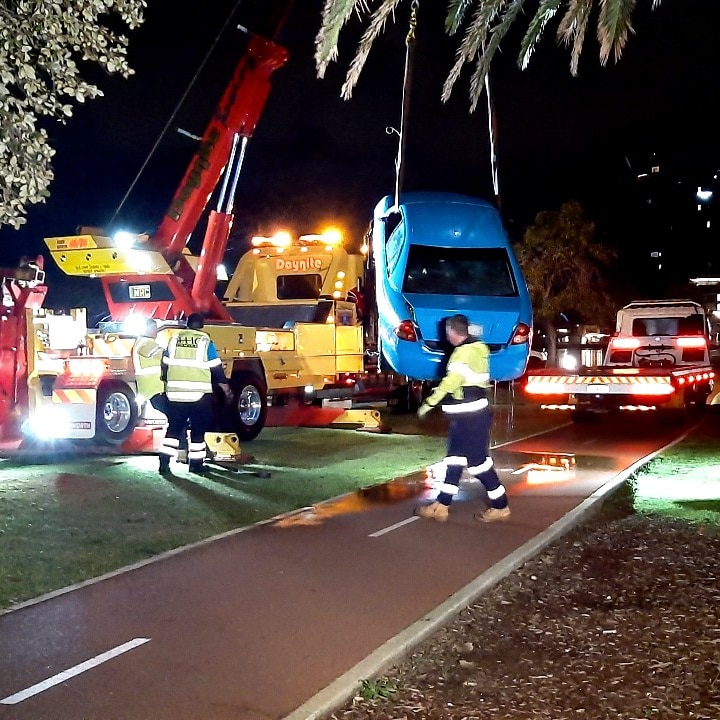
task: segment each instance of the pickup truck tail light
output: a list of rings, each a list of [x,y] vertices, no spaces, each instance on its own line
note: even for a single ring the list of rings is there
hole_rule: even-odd
[[[704,349],[706,346],[706,339],[701,336],[691,336],[689,337],[678,337],[676,340],[677,347],[684,349]]]
[[[617,337],[619,338],[614,338],[610,341],[611,349],[614,350],[637,350],[640,346],[640,340],[637,338]]]

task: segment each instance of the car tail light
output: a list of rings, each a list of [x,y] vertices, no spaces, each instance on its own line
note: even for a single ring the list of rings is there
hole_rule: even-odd
[[[417,332],[414,324],[409,320],[404,320],[393,330],[399,339],[411,342],[418,342],[418,337]]]
[[[635,350],[640,347],[640,340],[637,338],[615,338],[611,340],[611,350]]]
[[[531,327],[524,323],[519,323],[511,339],[510,344],[515,345],[521,344],[529,342],[531,331]]]
[[[706,346],[706,341],[704,337],[693,336],[689,337],[677,337],[676,342],[678,348],[688,349],[686,348],[699,349],[704,349]]]

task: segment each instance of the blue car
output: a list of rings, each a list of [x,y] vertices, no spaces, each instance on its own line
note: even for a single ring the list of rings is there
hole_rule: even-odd
[[[528,359],[532,329],[532,307],[525,280],[510,244],[497,209],[487,201],[458,194],[417,192],[401,194],[399,207],[395,207],[394,197],[386,196],[375,207],[371,232],[377,323],[378,350],[383,363],[395,372],[417,381],[438,381],[443,375],[449,348],[444,336],[444,319],[459,312],[469,318],[472,334],[481,339],[490,347],[490,377],[497,381],[515,380],[524,373]]]

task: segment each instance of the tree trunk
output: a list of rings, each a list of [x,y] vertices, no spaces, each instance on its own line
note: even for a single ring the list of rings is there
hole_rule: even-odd
[[[545,325],[546,332],[547,354],[548,352],[547,367],[553,368],[557,367],[557,330],[553,322],[548,321]]]

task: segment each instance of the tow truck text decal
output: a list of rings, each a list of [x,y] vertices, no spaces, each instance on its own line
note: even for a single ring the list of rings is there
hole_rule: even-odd
[[[275,271],[297,272],[318,271],[322,269],[322,259],[309,257],[308,258],[298,259],[275,258]]]

